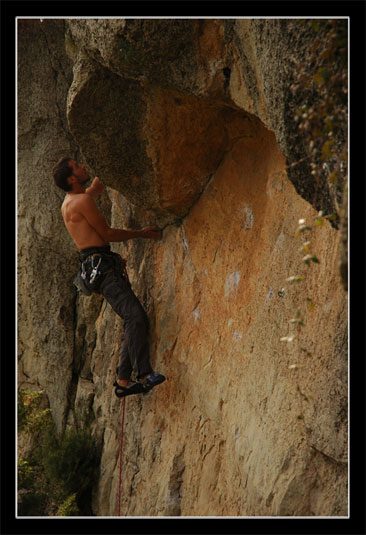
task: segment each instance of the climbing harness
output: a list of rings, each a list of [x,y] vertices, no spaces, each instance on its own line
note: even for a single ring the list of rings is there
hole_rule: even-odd
[[[118,516],[122,516],[120,514],[121,491],[121,481],[122,467],[123,435],[124,422],[125,402],[125,398],[122,398],[121,413],[122,413],[121,418],[121,432],[120,436],[119,465],[119,473],[118,494]]]
[[[73,282],[73,283],[82,294],[90,296],[92,294],[92,290],[86,285],[88,275],[86,269],[86,263],[89,261],[87,257],[85,260],[80,262],[80,267],[78,272]],[[91,258],[91,264],[92,270],[89,279],[89,284],[92,285],[95,281],[101,274],[100,270],[98,270],[100,264],[102,259],[102,258],[99,254],[99,259],[98,264],[94,267],[94,254]]]
[[[90,248],[91,254],[83,257],[80,261],[80,265],[79,270],[73,282],[80,293],[90,296],[94,290],[90,287],[94,287],[101,275],[105,275],[110,271],[116,268],[122,270],[122,276],[124,277],[128,284],[130,284],[126,266],[126,260],[121,257],[118,253],[108,251],[104,251],[101,253],[97,253],[94,248]],[[95,259],[98,258],[97,264],[95,266]],[[101,266],[102,259],[104,262]]]

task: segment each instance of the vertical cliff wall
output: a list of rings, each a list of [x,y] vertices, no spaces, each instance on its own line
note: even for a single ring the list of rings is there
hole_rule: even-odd
[[[293,118],[296,105],[289,90],[295,60],[305,60],[314,35],[298,21],[256,20],[117,20],[18,21],[18,125],[19,383],[45,388],[58,429],[86,420],[102,448],[100,476],[94,490],[93,507],[95,515],[112,516],[117,512],[120,403],[112,389],[123,328],[122,322],[100,296],[77,296],[71,282],[77,269],[77,254],[60,218],[62,195],[53,185],[50,170],[61,154],[83,159],[108,187],[99,204],[113,227],[137,227],[158,222],[164,229],[161,242],[134,241],[111,246],[126,258],[133,288],[150,315],[152,365],[167,376],[167,381],[150,394],[126,399],[121,513],[132,516],[186,516],[347,515],[347,295],[341,283],[338,266],[341,243],[339,231],[327,222],[296,238],[299,218],[313,224],[319,210],[334,211],[333,195],[325,188],[314,197],[315,184],[305,163],[288,167],[303,157],[302,143]],[[307,267],[299,250],[306,238],[320,262]],[[300,309],[305,325],[297,331],[294,322]],[[305,275],[304,281],[296,284],[286,280],[292,275]],[[291,343],[279,340],[297,334]]]
[[[60,208],[63,198],[50,181],[50,170],[61,152],[77,154],[77,146],[68,128],[65,112],[67,90],[72,80],[72,70],[64,49],[64,22],[49,21],[43,24],[33,20],[19,20],[18,25],[18,71],[17,86],[18,120],[17,124],[18,144],[18,185],[17,189],[18,211],[17,237],[18,241],[18,368],[21,384],[37,383],[46,389],[52,410],[56,413],[59,427],[63,425],[66,416],[73,358],[75,292],[71,291],[72,272],[77,266],[77,256],[63,228]]]

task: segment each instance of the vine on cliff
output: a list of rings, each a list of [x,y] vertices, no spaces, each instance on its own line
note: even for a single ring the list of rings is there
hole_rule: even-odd
[[[306,280],[310,266],[314,264],[319,264],[320,260],[312,249],[312,243],[310,239],[312,231],[317,227],[324,225],[327,220],[329,221],[334,219],[335,215],[324,216],[320,211],[312,225],[308,225],[305,219],[298,220],[298,227],[295,233],[295,237],[302,236],[306,238],[298,252],[302,255],[302,263],[305,268],[295,275],[289,276],[285,281],[291,284],[301,283]],[[293,318],[289,320],[292,330],[287,336],[280,338],[280,341],[290,343],[296,339],[300,340],[302,330],[306,325],[306,317],[308,313],[312,311],[315,306],[315,302],[311,296],[307,296],[302,306],[298,308]],[[312,353],[304,343],[299,348],[306,356],[311,357]],[[299,365],[291,365],[291,368],[297,368]]]
[[[310,20],[302,21],[314,32],[315,36],[310,54],[310,69],[301,63],[297,63],[291,90],[294,97],[302,98],[303,102],[296,110],[295,119],[304,138],[306,151],[310,160],[311,173],[316,183],[315,196],[319,194],[320,184],[327,184],[336,208],[337,215],[341,217],[341,201],[345,191],[347,170],[348,145],[348,28],[346,19],[334,19],[324,21]]]

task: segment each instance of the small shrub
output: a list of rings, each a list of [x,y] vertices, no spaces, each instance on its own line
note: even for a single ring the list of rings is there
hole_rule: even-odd
[[[40,407],[44,399],[44,395],[43,391],[35,391],[23,389],[18,389],[18,432],[25,431],[35,436],[40,433],[51,425],[52,421],[51,412],[49,408],[43,409]]]
[[[69,496],[62,502],[57,511],[56,516],[78,516],[80,513],[76,500],[76,493],[73,494]]]
[[[84,430],[79,431],[72,429],[67,429],[59,438],[54,435],[50,435],[44,443],[42,451],[43,463],[46,477],[52,486],[59,485],[66,495],[70,495],[75,494],[78,507],[82,510],[86,508],[91,496],[91,490],[96,478],[99,461],[99,452],[94,440],[88,431]]]
[[[96,479],[100,456],[100,452],[96,445],[93,436],[86,430],[67,429],[58,437],[52,418],[50,409],[44,409],[42,404],[45,399],[42,391],[35,391],[18,389],[18,431],[32,436],[32,447],[26,458],[18,458],[18,515],[23,516],[51,516],[55,514],[62,516],[91,515],[91,497],[92,487]]]
[[[34,484],[35,476],[34,471],[28,460],[18,459],[18,484],[19,488],[26,489],[30,489]]]

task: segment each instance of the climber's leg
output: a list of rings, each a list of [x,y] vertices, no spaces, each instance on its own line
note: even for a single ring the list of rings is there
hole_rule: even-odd
[[[124,338],[121,350],[121,356],[118,371],[118,379],[128,380],[133,370],[137,379],[145,375],[149,374],[153,371],[150,362],[149,355],[148,332],[148,319],[146,314],[138,299],[133,292],[130,285],[123,276],[112,272],[105,279],[101,284],[100,291],[115,311],[124,321]]]

